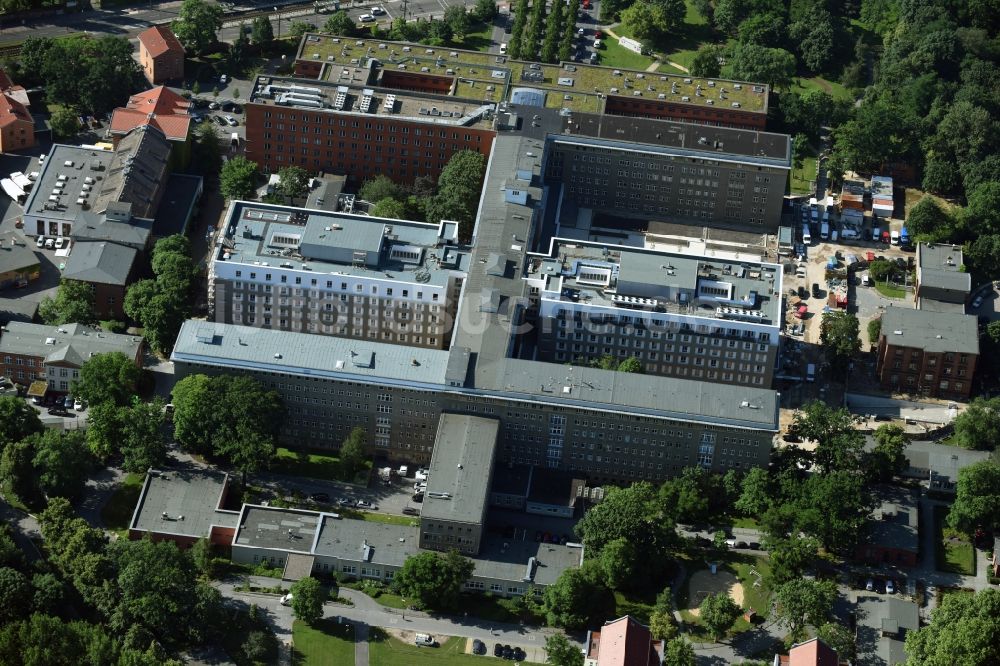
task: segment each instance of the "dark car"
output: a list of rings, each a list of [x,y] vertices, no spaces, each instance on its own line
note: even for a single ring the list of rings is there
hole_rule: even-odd
[[[421,492],[419,493],[414,493],[411,498],[411,500],[418,503],[422,503],[422,502],[424,498],[424,494]]]
[[[319,502],[326,503],[330,501],[330,496],[326,493],[321,492],[317,493],[312,493],[309,498],[315,502]]]
[[[352,504],[352,500],[350,498],[346,497],[341,497],[337,499],[337,504],[341,506],[348,506]]]
[[[541,542],[542,540],[542,533],[541,531],[537,531],[535,532],[535,536],[534,538],[535,542]]]
[[[493,653],[495,657],[502,657],[503,653],[503,645],[499,643],[496,643],[494,649]]]
[[[219,116],[212,116],[213,120],[219,125],[225,127],[228,125],[226,121],[223,117]]]
[[[69,414],[66,409],[60,406],[55,406],[48,409],[48,414],[54,416],[68,416]]]
[[[408,515],[419,515],[419,511],[416,509],[412,507],[405,507],[402,511],[403,514]]]
[[[479,655],[485,655],[487,650],[484,642],[476,638],[473,642],[473,646],[472,650],[474,654]]]
[[[233,106],[232,113],[239,114],[243,113],[243,107],[239,104],[234,103]]]
[[[798,288],[798,297],[804,300],[808,298],[808,291],[805,287],[800,285]]]
[[[502,655],[503,659],[510,660],[514,660],[514,652],[513,648],[509,645],[504,645]]]
[[[812,286],[812,295],[815,299],[820,297],[820,288],[818,283],[813,283]]]
[[[524,661],[526,657],[525,651],[519,647],[514,647],[514,661]]]
[[[232,101],[228,101],[221,104],[221,110],[227,112],[232,112],[234,107],[234,103]]]

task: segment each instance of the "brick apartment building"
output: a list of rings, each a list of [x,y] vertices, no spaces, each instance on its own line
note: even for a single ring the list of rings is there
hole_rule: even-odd
[[[14,84],[4,70],[0,69],[0,152],[7,153],[26,149],[35,145],[34,126],[34,121],[29,109],[30,104],[25,89],[21,86]]]
[[[153,85],[184,79],[184,64],[185,52],[183,47],[169,27],[162,25],[156,25],[138,34],[139,48],[139,60],[146,79]]]
[[[887,308],[881,319],[881,331],[878,343],[876,373],[883,389],[921,393],[934,397],[961,399],[969,398],[980,351],[977,317],[965,313],[965,302],[970,292],[971,278],[963,269],[964,263],[961,247],[936,244],[919,244],[917,250],[917,273],[914,308],[900,307]]]
[[[406,93],[383,89],[337,86],[275,78],[256,85],[246,106],[246,156],[267,172],[276,172],[286,166],[296,165],[311,171],[325,171],[347,175],[349,182],[358,185],[378,175],[385,175],[397,182],[410,184],[419,176],[437,179],[449,159],[460,150],[472,150],[488,157],[495,134],[491,122],[493,106],[470,100],[418,93]]]

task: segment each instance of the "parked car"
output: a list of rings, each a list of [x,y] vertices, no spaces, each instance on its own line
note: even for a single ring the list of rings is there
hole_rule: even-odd
[[[813,284],[812,282],[812,296],[815,298],[819,298],[821,294],[819,284],[814,282]]]
[[[73,407],[75,411],[82,411],[86,409],[86,404],[81,398],[76,398],[74,401]]]
[[[405,515],[420,515],[420,512],[416,508],[410,507],[406,507],[401,511]]]
[[[370,7],[370,13],[374,16],[380,16],[386,14],[386,10],[381,7]]]
[[[327,503],[330,501],[330,497],[328,493],[322,492],[310,494],[310,499],[315,502]]]
[[[982,304],[983,302],[983,298],[980,294],[979,296],[976,296],[973,300],[971,305],[973,309],[979,308]]]
[[[228,125],[225,119],[220,116],[213,116],[213,120],[220,126],[224,127]]]
[[[414,639],[415,645],[423,647],[438,647],[438,642],[433,639],[430,635],[421,633],[417,633]]]
[[[865,587],[866,591],[874,591],[875,584],[873,579],[869,578],[866,582]]]
[[[234,102],[230,101],[222,102],[221,110],[225,112],[232,112],[234,106]]]
[[[350,498],[346,497],[341,497],[337,499],[337,504],[341,506],[348,506],[352,503],[351,502]]]
[[[513,648],[509,645],[504,645],[503,650],[502,657],[506,660],[513,660],[514,654]]]
[[[502,657],[503,651],[503,645],[497,642],[494,647],[493,653],[494,657],[498,658]]]
[[[284,606],[290,606],[293,598],[293,593],[288,593],[282,596],[280,600],[280,604]]]
[[[55,245],[56,249],[62,249],[66,248],[69,244],[69,237],[62,237],[57,239]]]
[[[526,657],[526,653],[523,649],[519,647],[515,647],[513,651],[513,659],[516,661],[524,661]]]
[[[63,407],[68,410],[73,408],[74,402],[73,398],[67,395],[62,402]]]
[[[473,646],[472,650],[474,654],[479,655],[485,655],[487,651],[485,643],[478,639],[473,640]]]
[[[234,126],[234,127],[238,125],[238,121],[232,116],[231,115],[227,115],[226,117],[225,115],[225,120],[230,126]]]
[[[36,240],[36,247],[39,248],[43,248],[45,244],[46,240],[46,237],[42,235],[39,235]]]
[[[888,579],[886,583],[886,594],[896,594],[896,588],[895,583],[893,579]]]
[[[424,497],[424,493],[422,492],[417,492],[419,493],[414,493],[411,498],[414,502],[420,503],[422,502]]]
[[[225,84],[229,83],[228,82],[228,75],[226,74],[222,74],[219,78],[220,83]]]
[[[372,503],[368,501],[364,500],[358,500],[355,506],[360,509],[377,510],[377,507]]]
[[[45,248],[48,249],[54,249],[56,240],[54,237],[50,237],[45,240]]]
[[[213,101],[208,104],[208,108],[211,110],[219,110],[221,105],[217,102]]]
[[[54,416],[61,416],[65,417],[69,414],[66,409],[60,406],[56,406],[48,409],[48,414]]]
[[[364,23],[375,22],[375,17],[370,14],[362,14],[359,18],[360,22]]]

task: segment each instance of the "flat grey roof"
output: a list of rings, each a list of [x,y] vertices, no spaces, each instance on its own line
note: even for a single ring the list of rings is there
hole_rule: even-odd
[[[919,243],[917,247],[917,262],[921,291],[926,287],[936,289],[966,293],[971,292],[971,274],[965,270],[962,247],[956,245]]]
[[[90,327],[80,324],[68,324],[56,326],[18,322],[10,322],[0,340],[0,353],[19,354],[43,358],[46,363],[62,361],[78,367],[95,354],[120,351],[130,358],[136,358],[143,339],[136,336],[110,333],[95,327]]]
[[[88,185],[87,201],[91,207],[95,205],[103,181],[107,176],[107,171],[115,155],[113,151],[60,144],[54,144],[40,170],[39,176],[26,201],[24,209],[26,215],[37,215],[50,219],[72,222],[84,207],[77,203],[85,189],[84,184]],[[58,189],[56,184],[63,184]],[[54,196],[56,201],[49,200]]]
[[[368,378],[373,381],[438,386],[443,384],[449,355],[446,350],[429,349],[369,341],[208,322],[200,320],[188,320],[182,325],[171,358],[195,363],[224,360],[227,367],[350,380],[355,381]]]
[[[863,596],[858,598],[857,609],[857,625],[858,663],[867,666],[893,666],[905,663],[906,657],[904,646],[906,632],[918,630],[919,626],[919,616],[918,607],[913,602],[891,597],[871,597]],[[895,629],[894,636],[882,636],[883,627]]]
[[[979,336],[976,316],[957,313],[939,312],[928,310],[920,310],[904,307],[887,307],[883,313],[881,329],[889,345],[919,348],[931,353],[956,353],[979,354]]]
[[[565,570],[582,565],[583,547],[537,542],[530,538],[522,540],[504,538],[501,534],[487,534],[484,539],[480,553],[476,558],[472,558],[475,565],[474,574],[485,578],[497,578],[509,581],[527,583],[524,579],[526,575],[528,563],[533,556],[536,560],[531,582],[547,586],[553,584]]]
[[[12,322],[18,322],[29,323],[33,322],[37,314],[38,306],[37,302],[21,298],[0,298],[0,325],[6,325]]]
[[[928,441],[913,441],[907,445],[904,454],[911,467],[930,470],[956,480],[958,471],[966,467],[990,458],[990,453],[986,451],[979,451]],[[875,445],[873,440],[869,444],[872,449]]]
[[[211,526],[237,527],[240,512],[223,510],[220,505],[228,476],[224,473],[206,469],[187,468],[175,469],[147,474],[145,481],[130,524],[130,528],[149,532],[201,538],[209,536]]]
[[[237,370],[248,370],[391,385],[418,389],[484,395],[497,395],[527,402],[541,402],[685,421],[694,421],[751,429],[778,430],[778,395],[774,390],[605,370],[499,357],[494,368],[495,384],[471,387],[451,386],[446,380],[450,354],[446,351],[308,334],[189,320],[182,325],[170,360],[196,364],[202,363]]]
[[[40,267],[41,261],[35,251],[33,246],[29,245],[27,239],[18,231],[11,231],[0,234],[0,273],[17,272],[35,266]]]
[[[103,213],[96,213],[91,210],[79,212],[73,226],[73,238],[78,241],[109,241],[141,249],[145,248],[150,237],[153,221],[147,218],[130,217],[126,220],[120,220]]]
[[[240,515],[239,527],[232,544],[249,547],[310,553],[311,551],[321,514],[316,512],[290,509],[284,509],[245,504]]]
[[[88,282],[120,286],[126,286],[138,253],[136,249],[110,242],[78,242],[73,245],[63,273],[64,278]]]
[[[455,414],[441,414],[439,421],[427,478],[427,489],[421,511],[421,519],[427,519],[466,522],[480,522],[487,504],[500,422],[494,419]]]
[[[336,519],[330,516],[324,516],[320,526],[315,548],[315,554],[356,562],[365,561],[373,564],[402,567],[407,558],[420,552],[418,545],[418,528],[401,525],[394,525],[358,520],[346,520]]]
[[[888,486],[880,486],[875,490],[878,504],[869,521],[869,532],[866,536],[866,543],[910,551],[915,553],[919,551],[918,525],[918,508],[919,499],[914,492],[900,488]]]
[[[364,277],[444,286],[452,275],[467,268],[468,252],[449,243],[447,237],[448,225],[379,218],[352,214],[238,201],[231,204],[227,215],[225,238],[217,246],[213,261],[219,263],[237,263],[258,267],[262,270],[283,268],[307,270],[316,277],[335,275]],[[412,250],[419,255],[417,259],[403,259],[393,251]]]
[[[642,152],[673,154],[729,161],[759,163],[782,168],[791,168],[791,138],[787,135],[751,130],[679,122],[659,119],[619,116],[606,114],[575,113],[563,118],[562,132],[551,137],[558,142],[571,142],[578,137],[588,137],[627,144],[643,144],[635,147]]]
[[[185,233],[196,204],[203,190],[203,180],[201,176],[174,173],[169,176],[152,224],[152,234],[158,237],[164,237],[176,234]]]

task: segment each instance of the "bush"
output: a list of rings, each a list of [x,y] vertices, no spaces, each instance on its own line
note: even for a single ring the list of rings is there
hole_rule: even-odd
[[[382,593],[386,591],[386,588],[384,584],[378,581],[369,579],[361,582],[360,586],[360,590],[374,599],[377,599]]]

